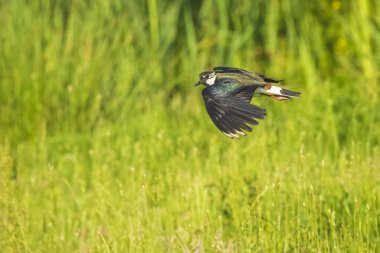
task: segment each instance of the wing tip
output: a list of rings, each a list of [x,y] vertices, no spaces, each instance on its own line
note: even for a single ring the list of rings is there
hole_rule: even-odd
[[[233,130],[237,132],[234,133],[230,132],[221,131],[223,134],[231,139],[240,139],[242,135],[243,136],[247,136],[248,135],[244,132],[240,130],[235,130],[237,129]]]

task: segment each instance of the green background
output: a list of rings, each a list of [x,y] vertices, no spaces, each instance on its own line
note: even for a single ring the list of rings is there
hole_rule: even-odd
[[[380,88],[380,2],[375,0],[329,1],[263,0],[230,1],[214,0],[207,1],[131,0],[90,1],[78,0],[44,1],[0,0],[0,246],[2,252],[380,252],[380,173]],[[283,84],[288,89],[302,92],[301,97],[292,101],[279,102],[266,97],[254,98],[254,103],[267,109],[267,116],[251,134],[240,140],[230,140],[218,131],[205,111],[200,87],[194,88],[200,72],[222,65],[238,67],[286,80]]]

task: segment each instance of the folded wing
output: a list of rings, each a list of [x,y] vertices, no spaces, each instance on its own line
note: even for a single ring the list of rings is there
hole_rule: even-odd
[[[284,81],[283,80],[272,78],[271,78],[259,73],[253,73],[242,69],[230,67],[225,67],[219,66],[221,67],[215,67],[213,70],[218,73],[238,73],[249,77],[253,79],[254,80],[267,82],[272,83],[278,83],[282,81]]]

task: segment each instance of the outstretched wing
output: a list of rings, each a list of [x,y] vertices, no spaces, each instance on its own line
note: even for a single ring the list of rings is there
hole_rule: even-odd
[[[266,110],[249,103],[255,88],[247,89],[251,87],[243,87],[235,91],[226,93],[217,91],[213,86],[207,86],[202,92],[208,114],[214,123],[222,133],[231,138],[240,138],[240,135],[247,135],[243,130],[251,132],[252,128],[248,124],[257,125],[258,123],[257,119],[263,119],[266,114]]]
[[[278,83],[284,80],[282,80],[266,77],[265,75],[258,73],[253,73],[242,69],[230,67],[223,67],[219,66],[221,67],[215,67],[213,70],[218,73],[235,73],[242,74],[249,77],[254,80],[261,81],[263,81],[271,83]]]

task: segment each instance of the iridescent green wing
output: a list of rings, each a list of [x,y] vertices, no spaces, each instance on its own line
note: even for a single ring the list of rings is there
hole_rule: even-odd
[[[209,86],[203,89],[202,93],[207,111],[212,121],[222,133],[231,138],[238,138],[242,135],[246,135],[242,130],[251,132],[252,128],[246,124],[258,125],[257,119],[263,119],[266,114],[266,110],[251,104],[249,102],[252,97],[255,87],[248,87],[233,85],[236,88],[227,87],[227,84],[222,85]]]

